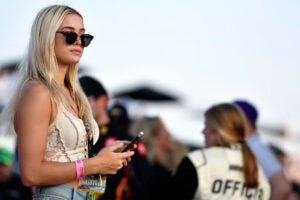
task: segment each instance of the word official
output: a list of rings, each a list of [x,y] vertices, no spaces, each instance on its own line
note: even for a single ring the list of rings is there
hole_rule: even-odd
[[[211,190],[213,194],[220,194],[220,193],[227,196],[232,195],[238,197],[236,196],[244,197],[248,199],[255,200],[261,200],[263,199],[263,195],[264,193],[262,188],[249,188],[244,185],[243,182],[234,180],[226,179],[228,180],[217,179],[213,182]]]

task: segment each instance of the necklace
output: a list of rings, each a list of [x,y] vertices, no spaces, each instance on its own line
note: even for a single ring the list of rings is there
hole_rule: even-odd
[[[75,103],[68,90],[66,92],[65,89],[61,88],[60,87],[60,91],[62,98],[62,102],[67,109],[69,111],[75,115],[75,116],[79,116],[78,115],[77,105]]]

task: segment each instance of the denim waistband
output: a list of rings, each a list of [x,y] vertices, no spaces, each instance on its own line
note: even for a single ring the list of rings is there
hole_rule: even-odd
[[[87,193],[82,191],[79,189],[66,184],[60,184],[62,185],[46,186],[37,186],[34,190],[33,200],[55,199],[66,200],[86,200],[87,196]]]

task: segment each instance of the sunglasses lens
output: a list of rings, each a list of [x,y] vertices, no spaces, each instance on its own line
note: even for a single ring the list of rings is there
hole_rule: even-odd
[[[93,38],[93,36],[88,34],[84,34],[80,36],[81,40],[81,44],[83,47],[87,47],[89,45]]]
[[[65,34],[66,38],[66,43],[69,44],[74,44],[74,43],[76,40],[78,35],[76,33],[70,32],[72,33],[67,33]]]
[[[56,32],[59,33],[63,34],[66,38],[66,43],[70,45],[75,43],[76,40],[78,36],[78,34],[74,32]],[[93,41],[93,36],[88,34],[82,34],[84,35],[80,35],[81,44],[83,47],[87,47],[90,43],[92,39]]]

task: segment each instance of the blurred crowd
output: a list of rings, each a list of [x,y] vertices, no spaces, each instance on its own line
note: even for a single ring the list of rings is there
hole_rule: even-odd
[[[191,152],[197,148],[201,149],[207,146],[203,146],[195,147],[175,139],[161,116],[144,113],[136,116],[130,115],[126,102],[119,97],[115,98],[111,97],[101,81],[91,76],[83,74],[79,76],[79,82],[91,105],[93,113],[100,130],[100,137],[95,146],[95,151],[98,151],[113,141],[122,140],[130,140],[134,138],[138,132],[143,131],[144,135],[141,140],[137,144],[136,152],[128,166],[118,171],[117,175],[111,175],[107,176],[107,184],[105,194],[99,199],[120,199],[124,200],[149,199],[168,199],[161,195],[165,190],[171,176],[176,172],[177,168],[183,159]],[[299,167],[298,160],[288,154],[278,145],[260,141],[260,134],[257,129],[258,120],[258,112],[254,105],[246,100],[236,100],[238,101],[227,102],[240,107],[243,111],[249,122],[247,126],[246,134],[247,142],[255,155],[269,181],[271,188],[271,195],[272,199],[286,199],[284,198],[274,198],[286,193],[290,193],[288,199],[300,199],[300,190]],[[0,140],[0,200],[19,199],[25,200],[31,198],[32,188],[24,186],[21,180],[18,165],[18,155],[16,147],[17,138],[2,133]],[[7,68],[4,67],[0,69],[0,78],[1,86],[0,97],[1,109],[6,103],[10,88],[14,78],[15,69]],[[204,123],[203,119],[199,119],[199,123]]]

